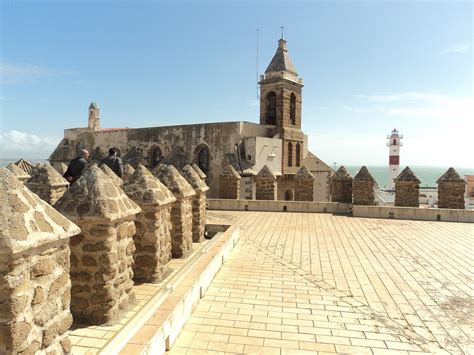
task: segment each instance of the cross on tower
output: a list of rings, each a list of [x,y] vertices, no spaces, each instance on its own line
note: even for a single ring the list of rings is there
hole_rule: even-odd
[[[283,40],[284,36],[284,31],[285,27],[283,26],[279,27],[281,28],[281,37]]]

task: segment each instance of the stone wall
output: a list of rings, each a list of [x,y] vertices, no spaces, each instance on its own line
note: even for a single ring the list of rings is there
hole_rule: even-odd
[[[226,164],[222,173],[219,178],[220,179],[220,183],[219,198],[224,199],[240,199],[240,186],[241,176],[230,164]]]
[[[395,201],[394,205],[398,207],[419,207],[419,189],[420,181],[408,166],[394,179],[395,187]]]
[[[43,200],[52,205],[54,205],[59,198],[62,197],[69,187],[69,182],[50,165],[48,164],[39,164],[32,169],[30,173],[31,177],[26,183],[26,185],[31,191],[35,193]]]
[[[314,177],[305,165],[298,170],[298,171],[294,178],[295,184],[295,201],[313,201],[314,193],[313,194],[314,182]]]
[[[277,188],[276,178],[269,168],[265,165],[255,177],[256,189],[256,200],[276,200],[276,196]]]
[[[330,179],[331,201],[334,202],[348,203],[352,203],[353,185],[353,179],[347,171],[343,165],[337,171]]]
[[[193,215],[192,232],[192,236],[193,242],[202,242],[204,239],[206,223],[206,193],[209,189],[209,188],[190,164],[183,167],[181,174],[192,187],[196,194],[192,201],[192,211]]]
[[[356,175],[353,180],[353,205],[375,205],[375,181],[371,174],[365,166],[363,166]]]
[[[167,265],[171,257],[171,232],[172,226],[170,213],[171,209],[171,204],[177,200],[171,192],[142,165],[140,163],[137,168],[124,184],[123,188],[126,194],[135,202],[139,205],[142,210],[137,216],[135,221],[136,233],[134,237],[135,251],[133,255],[135,264],[133,268],[135,280],[150,282],[160,282],[169,269]]]
[[[63,217],[49,205],[32,193],[6,169],[0,169],[0,203],[2,210],[1,218],[0,259],[0,354],[65,354],[71,352],[71,344],[68,337],[68,330],[72,323],[72,316],[69,310],[71,284],[69,275],[70,263],[69,237],[80,232],[79,228]]]
[[[153,170],[153,174],[172,192],[176,200],[172,205],[171,213],[172,229],[171,231],[172,253],[173,258],[179,258],[188,256],[191,252],[193,248],[192,244],[193,240],[192,226],[193,220],[192,205],[192,201],[196,193],[191,186],[172,165],[160,164]]]
[[[456,171],[451,167],[437,180],[438,186],[438,208],[465,209],[465,202],[464,198],[466,182],[462,179]]]
[[[58,210],[81,227],[82,233],[72,238],[70,242],[71,252],[71,309],[75,322],[85,324],[111,324],[117,322],[135,300],[135,295],[132,289],[133,283],[133,253],[135,249],[133,238],[136,230],[134,223],[135,216],[142,210],[109,178],[95,165],[86,170],[80,178],[55,205]]]

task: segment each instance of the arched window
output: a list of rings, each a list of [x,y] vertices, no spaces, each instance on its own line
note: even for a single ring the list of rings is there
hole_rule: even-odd
[[[290,121],[291,125],[296,125],[296,95],[293,93],[291,93],[290,98]]]
[[[208,175],[209,171],[210,153],[209,148],[204,145],[197,148],[195,156],[196,156],[196,163],[203,172],[207,175]]]
[[[292,167],[293,150],[293,146],[291,141],[289,142],[288,143],[288,166]]]
[[[163,159],[163,155],[161,150],[159,146],[156,146],[151,149],[150,160],[150,168],[152,169],[158,165],[162,160]]]
[[[275,92],[269,92],[266,98],[266,115],[265,124],[272,125],[276,125],[276,96]]]
[[[301,148],[300,143],[297,143],[296,146],[296,166],[299,167],[300,165],[300,154]]]
[[[293,199],[293,193],[291,189],[287,189],[285,192],[284,199],[287,201],[292,201]]]

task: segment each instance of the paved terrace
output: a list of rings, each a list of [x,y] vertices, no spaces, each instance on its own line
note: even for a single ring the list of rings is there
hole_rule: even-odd
[[[242,233],[241,239],[199,304],[170,352],[171,354],[238,353],[287,354],[343,353],[372,354],[474,353],[473,306],[473,276],[474,224],[367,219],[323,214],[209,211],[208,216],[211,220],[231,220],[240,224]]]

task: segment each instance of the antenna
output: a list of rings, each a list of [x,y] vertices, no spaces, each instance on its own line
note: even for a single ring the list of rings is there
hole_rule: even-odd
[[[257,27],[256,32],[256,82],[257,98],[258,101],[259,97],[259,76],[258,67],[259,63],[258,59],[259,49],[259,30]]]
[[[281,28],[281,39],[284,39],[284,31],[285,27],[283,25],[279,28]]]

